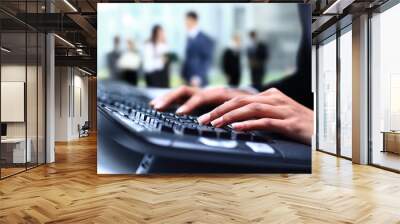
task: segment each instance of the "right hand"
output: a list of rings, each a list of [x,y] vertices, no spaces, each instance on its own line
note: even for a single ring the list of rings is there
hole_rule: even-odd
[[[181,115],[184,114],[189,114],[199,107],[207,105],[220,104],[233,98],[237,96],[244,95],[250,95],[251,93],[245,91],[223,87],[219,87],[209,88],[202,89],[197,87],[182,86],[162,96],[156,98],[149,103],[154,109],[162,111],[166,109],[170,106],[175,103],[182,103],[182,105],[177,109],[176,113]]]
[[[282,134],[297,141],[307,144],[311,144],[312,135],[313,135],[314,114],[312,110],[302,105],[275,88],[271,88],[261,93],[249,96],[240,96],[230,100],[219,106],[210,112],[198,118],[199,123],[204,125],[210,123],[215,127],[220,127],[232,124],[233,129],[240,131],[263,130]]]

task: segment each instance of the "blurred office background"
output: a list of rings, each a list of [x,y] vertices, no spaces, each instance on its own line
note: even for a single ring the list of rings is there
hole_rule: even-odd
[[[237,3],[215,4],[142,4],[98,4],[98,50],[97,59],[98,77],[101,79],[109,77],[109,69],[107,69],[107,54],[113,50],[113,41],[116,36],[120,37],[121,51],[125,50],[127,40],[132,40],[140,56],[141,49],[150,36],[152,27],[157,24],[163,27],[170,52],[177,56],[177,61],[170,66],[170,86],[175,87],[182,84],[181,71],[181,65],[184,59],[187,36],[185,21],[186,14],[191,10],[198,14],[200,30],[213,39],[215,45],[212,64],[208,76],[210,85],[225,85],[227,81],[221,68],[221,59],[224,51],[232,42],[232,36],[236,34],[241,37],[241,86],[246,86],[250,84],[250,76],[246,49],[250,43],[249,32],[253,30],[257,32],[258,39],[267,45],[270,57],[266,62],[266,70],[263,79],[264,83],[279,79],[291,74],[295,70],[297,52],[301,36],[301,28],[296,4],[245,4]],[[142,75],[138,82],[138,86],[145,86]]]

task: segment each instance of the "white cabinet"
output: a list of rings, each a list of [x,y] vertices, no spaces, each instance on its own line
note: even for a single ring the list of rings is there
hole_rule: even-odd
[[[4,158],[9,162],[16,163],[20,163],[31,162],[32,160],[32,154],[31,150],[32,146],[32,140],[28,138],[25,143],[25,138],[8,138],[6,139],[2,139],[1,141],[2,147],[3,147],[7,148],[3,151],[10,151],[9,155],[8,153],[9,158]],[[27,144],[26,151],[25,150],[25,144]],[[12,161],[11,158],[11,154],[12,156]]]

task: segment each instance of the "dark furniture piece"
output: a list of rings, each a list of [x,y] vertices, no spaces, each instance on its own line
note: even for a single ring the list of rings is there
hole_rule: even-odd
[[[383,133],[382,131],[383,137],[383,148],[382,152],[389,152],[393,153],[400,154],[400,131],[384,131]]]
[[[1,123],[1,135],[2,137],[6,137],[7,135],[7,124],[5,123]]]
[[[90,134],[89,133],[90,128],[89,121],[85,121],[85,122],[82,126],[78,125],[79,137],[80,138],[82,137],[86,137]]]

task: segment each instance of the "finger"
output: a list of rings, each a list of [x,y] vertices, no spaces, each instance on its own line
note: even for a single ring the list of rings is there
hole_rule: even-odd
[[[196,94],[191,97],[190,97],[188,101],[187,101],[181,106],[177,109],[176,113],[180,115],[183,114],[188,114],[190,113],[197,108],[204,104],[204,99],[202,96],[202,94]]]
[[[286,104],[290,101],[294,101],[282,92],[279,90],[275,88],[270,88],[265,91],[258,94],[260,96],[268,97],[269,98],[272,100],[273,98],[273,100],[276,105],[281,104],[279,105]]]
[[[233,110],[212,121],[211,124],[216,127],[220,127],[226,125],[239,121],[247,120],[251,119],[260,118],[272,118],[279,119],[283,117],[281,113],[282,113],[279,107],[274,106],[267,104],[256,103],[252,103],[247,105]]]
[[[184,86],[170,92],[165,95],[155,99],[149,104],[151,105],[157,110],[163,110],[165,109],[173,103],[181,99],[182,98],[187,97],[191,95],[193,91],[191,88]]]
[[[277,133],[284,133],[286,132],[286,128],[287,126],[285,121],[280,119],[266,118],[260,118],[262,119],[243,121],[244,122],[239,122],[232,124],[233,128],[238,131],[262,130],[269,131]]]
[[[198,120],[200,124],[207,124],[226,113],[233,110],[243,106],[251,102],[251,96],[248,96],[244,97],[236,97],[231,100],[228,101],[219,106],[210,112],[201,116],[200,116]]]
[[[217,104],[226,101],[226,98],[228,94],[224,94],[226,90],[221,88],[211,88],[209,89],[204,89],[200,91],[198,91],[185,103],[179,108],[178,107],[177,113],[180,114],[186,114],[190,113],[197,108],[204,105],[205,104]]]
[[[264,91],[259,93],[259,95],[262,95],[267,96],[280,94],[283,93],[276,88],[272,87],[273,88],[270,88]]]
[[[252,95],[254,96],[237,97],[225,103],[206,114],[199,117],[199,123],[203,124],[207,124],[216,119],[229,112],[233,110],[251,103],[257,103],[255,102],[273,105],[278,105],[278,100],[274,97],[268,97],[260,95]]]

